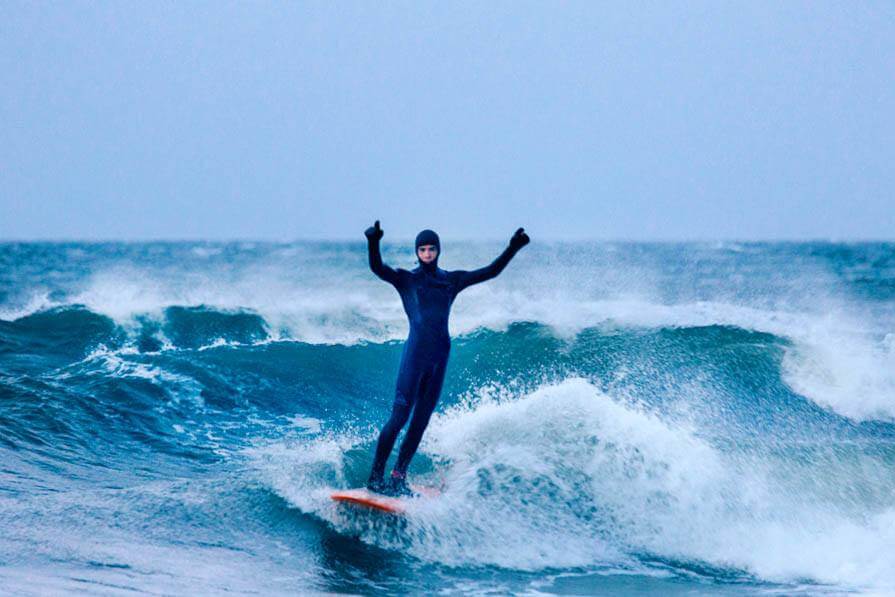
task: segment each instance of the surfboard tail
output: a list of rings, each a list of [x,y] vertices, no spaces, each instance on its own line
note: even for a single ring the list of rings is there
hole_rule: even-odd
[[[419,499],[415,497],[392,497],[379,494],[363,488],[334,491],[330,498],[339,503],[364,507],[383,512],[398,514],[405,512],[407,500]],[[421,498],[433,498],[441,494],[439,489],[434,487],[411,485],[411,489]]]
[[[331,494],[331,498],[336,501],[341,503],[365,507],[381,511],[395,514],[402,513],[404,509],[399,498],[390,497],[377,494],[365,489],[353,489],[351,490],[338,491]]]

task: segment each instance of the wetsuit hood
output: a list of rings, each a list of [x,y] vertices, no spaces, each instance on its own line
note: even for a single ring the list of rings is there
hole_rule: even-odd
[[[437,270],[437,264],[441,254],[440,240],[437,233],[429,229],[424,229],[416,236],[414,250],[415,256],[419,247],[425,245],[434,245],[438,251],[436,257],[431,263],[426,264],[418,260],[420,264],[420,267],[427,271],[433,271]]]

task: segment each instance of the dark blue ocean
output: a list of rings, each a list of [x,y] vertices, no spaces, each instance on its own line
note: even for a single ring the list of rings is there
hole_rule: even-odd
[[[698,244],[540,243],[535,239],[498,279],[460,294],[450,322],[454,341],[443,397],[410,471],[417,482],[442,486],[441,498],[413,502],[404,518],[340,509],[327,498],[330,490],[360,485],[366,479],[378,427],[388,417],[406,324],[397,293],[368,272],[364,243],[0,243],[0,592],[16,594],[219,594],[392,593],[705,595],[895,593],[895,243]],[[444,241],[443,268],[468,269],[490,262],[501,245]],[[413,266],[407,243],[385,244],[385,259],[396,267]]]

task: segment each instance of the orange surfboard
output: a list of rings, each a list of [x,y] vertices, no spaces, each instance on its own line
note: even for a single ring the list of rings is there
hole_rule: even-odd
[[[340,503],[355,505],[393,514],[400,514],[404,512],[407,501],[416,498],[410,497],[392,497],[372,492],[364,488],[337,491],[332,493],[330,498]],[[412,490],[422,497],[434,497],[440,493],[438,489],[431,487],[415,486],[411,485]]]

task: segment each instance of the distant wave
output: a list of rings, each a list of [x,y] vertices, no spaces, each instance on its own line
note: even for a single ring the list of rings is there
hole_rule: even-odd
[[[633,300],[567,304],[527,304],[527,317],[520,317],[523,310],[490,296],[487,309],[459,311],[451,326],[461,338],[482,329],[504,331],[513,324],[527,321],[543,326],[546,333],[569,341],[589,329],[648,330],[732,327],[751,332],[769,334],[785,342],[781,376],[793,390],[840,414],[858,420],[895,418],[895,333],[879,338],[841,314],[831,313],[821,317],[808,314],[771,311],[722,303],[703,302],[681,305],[659,305]],[[41,358],[74,358],[102,345],[111,348],[131,347],[143,353],[172,349],[205,349],[225,345],[236,346],[281,341],[341,345],[399,340],[405,336],[406,323],[372,317],[337,304],[330,315],[320,314],[300,318],[283,314],[266,315],[249,309],[170,305],[157,311],[131,313],[119,320],[77,304],[40,310],[11,321],[0,321],[0,340],[27,352],[45,348]]]

